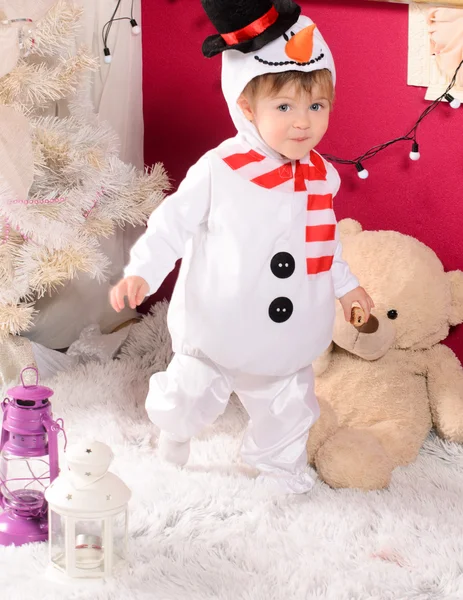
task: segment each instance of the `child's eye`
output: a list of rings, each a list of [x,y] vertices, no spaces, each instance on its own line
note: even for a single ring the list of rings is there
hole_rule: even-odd
[[[320,111],[323,107],[323,105],[319,103],[315,103],[310,106],[310,110],[315,111]]]
[[[278,110],[282,112],[287,112],[289,109],[290,108],[288,104],[283,104],[278,106]]]

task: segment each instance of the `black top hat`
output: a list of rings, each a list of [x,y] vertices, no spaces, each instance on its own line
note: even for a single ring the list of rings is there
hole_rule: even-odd
[[[207,57],[211,57],[228,49],[234,49],[244,53],[256,51],[280,36],[298,21],[301,10],[300,6],[291,0],[242,0],[201,0],[203,7],[219,34],[210,36],[204,41],[202,48],[203,54]]]

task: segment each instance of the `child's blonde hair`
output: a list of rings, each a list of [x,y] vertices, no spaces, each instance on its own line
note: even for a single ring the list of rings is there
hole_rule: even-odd
[[[255,100],[260,94],[264,93],[274,97],[287,85],[294,85],[298,92],[312,93],[313,87],[318,86],[321,94],[328,99],[331,105],[334,103],[334,87],[331,72],[327,69],[321,69],[309,72],[296,71],[292,70],[279,73],[269,73],[255,77],[248,83],[242,93],[249,101]]]

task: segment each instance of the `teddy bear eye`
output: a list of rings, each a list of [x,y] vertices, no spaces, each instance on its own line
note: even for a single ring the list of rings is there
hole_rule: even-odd
[[[392,309],[387,312],[387,317],[392,320],[393,320],[397,319],[398,315],[398,314],[397,310]]]

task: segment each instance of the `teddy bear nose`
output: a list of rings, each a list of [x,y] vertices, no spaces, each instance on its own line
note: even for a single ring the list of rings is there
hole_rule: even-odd
[[[350,323],[361,333],[374,333],[378,330],[379,326],[379,321],[375,316],[370,314],[368,321],[365,321],[365,313],[360,307],[356,306],[352,308],[351,314],[351,318]]]
[[[313,50],[313,36],[316,25],[314,24],[306,27],[290,38],[285,47],[285,52],[289,58],[299,63],[308,63],[311,57]]]
[[[358,333],[370,334],[374,333],[378,330],[379,326],[379,322],[377,318],[373,315],[370,315],[368,321],[356,329],[360,332]]]

